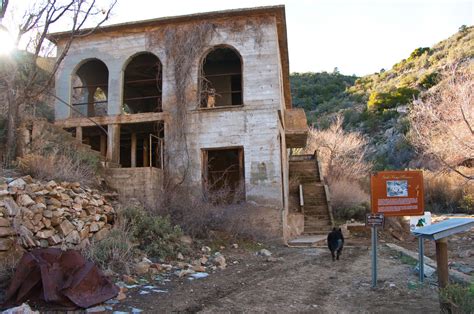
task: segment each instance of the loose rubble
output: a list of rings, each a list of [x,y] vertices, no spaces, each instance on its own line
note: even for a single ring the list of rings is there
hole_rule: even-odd
[[[103,239],[112,227],[116,214],[113,208],[98,191],[82,186],[78,182],[70,183],[65,182],[59,183],[54,181],[44,182],[34,180],[29,176],[15,179],[0,177],[0,257],[12,248],[16,242],[26,249],[53,247],[72,248],[80,248],[88,245],[92,240],[99,241]]]

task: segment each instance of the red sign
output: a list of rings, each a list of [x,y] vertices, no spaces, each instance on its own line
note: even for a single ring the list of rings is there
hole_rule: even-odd
[[[422,171],[381,171],[371,176],[371,203],[372,213],[382,213],[386,216],[412,216],[423,215],[424,211],[423,182],[423,178]]]

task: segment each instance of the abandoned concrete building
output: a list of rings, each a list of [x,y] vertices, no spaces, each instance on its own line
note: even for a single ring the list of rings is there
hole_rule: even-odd
[[[272,223],[280,237],[286,240],[303,232],[311,232],[308,221],[319,219],[323,225],[328,225],[327,208],[318,214],[318,204],[313,204],[313,218],[303,213],[303,194],[312,194],[316,199],[325,196],[314,156],[301,156],[290,160],[290,149],[305,146],[308,131],[304,110],[292,108],[290,89],[288,53],[284,5],[206,13],[141,21],[101,27],[92,34],[74,41],[57,74],[56,81],[56,95],[65,102],[57,100],[55,107],[55,124],[71,133],[78,139],[100,153],[106,162],[106,182],[123,195],[152,201],[165,182],[179,182],[199,193],[226,188],[234,198],[256,204],[262,215]],[[49,37],[62,50],[68,39],[68,33],[54,33]],[[291,187],[290,170],[297,176],[297,184]]]

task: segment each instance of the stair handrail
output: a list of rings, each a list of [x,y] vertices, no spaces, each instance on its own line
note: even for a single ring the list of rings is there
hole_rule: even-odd
[[[301,184],[299,184],[299,188],[300,208],[302,213],[304,214],[304,198],[303,185]]]

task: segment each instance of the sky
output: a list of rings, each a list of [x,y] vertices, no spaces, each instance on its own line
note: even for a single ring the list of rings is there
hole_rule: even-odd
[[[119,0],[108,23],[112,24],[154,18],[220,10],[284,4],[286,8],[286,17],[290,64],[290,72],[318,72],[325,71],[332,72],[336,66],[340,72],[348,75],[355,74],[360,76],[391,68],[394,64],[407,57],[417,47],[431,46],[455,33],[461,25],[474,25],[474,0],[312,0],[241,0],[237,1],[211,0]],[[20,2],[25,0],[15,0]]]

